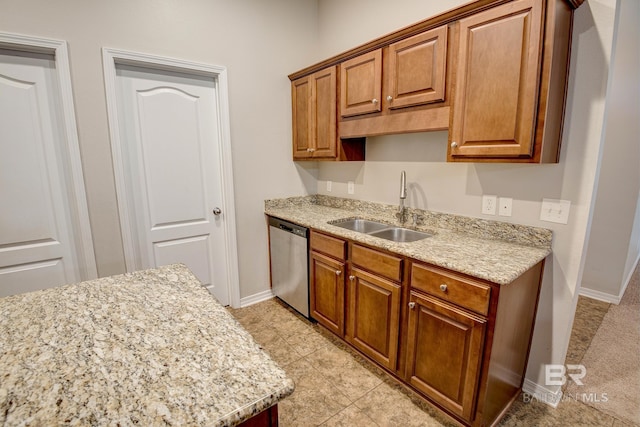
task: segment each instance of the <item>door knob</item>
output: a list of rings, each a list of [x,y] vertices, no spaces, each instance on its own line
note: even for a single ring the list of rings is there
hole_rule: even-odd
[[[212,212],[214,215],[219,216],[222,212],[220,208],[219,207],[215,207]]]

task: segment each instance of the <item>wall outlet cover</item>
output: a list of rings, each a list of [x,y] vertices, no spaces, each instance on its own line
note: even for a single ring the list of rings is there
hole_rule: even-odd
[[[500,216],[511,216],[512,214],[512,198],[500,197],[498,203],[498,212]]]
[[[348,194],[354,194],[354,182],[352,181],[348,181]]]
[[[332,190],[332,181],[328,180],[326,183],[326,190],[327,192],[331,192]]]
[[[483,195],[482,198],[482,213],[484,214],[491,215],[496,215],[497,196],[493,195]]]

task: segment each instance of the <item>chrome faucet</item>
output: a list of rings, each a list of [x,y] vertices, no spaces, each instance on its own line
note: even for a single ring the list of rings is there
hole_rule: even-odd
[[[400,195],[399,206],[399,210],[396,216],[397,216],[402,225],[406,220],[406,209],[404,205],[405,200],[407,195],[406,180],[406,171],[401,171]]]

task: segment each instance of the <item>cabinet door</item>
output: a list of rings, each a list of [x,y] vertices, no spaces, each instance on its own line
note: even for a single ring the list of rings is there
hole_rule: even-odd
[[[400,317],[401,288],[398,284],[355,268],[353,268],[349,277],[349,305],[347,313],[348,325],[347,340],[354,346],[359,349],[381,365],[391,370],[396,370]]]
[[[293,159],[300,159],[310,158],[312,155],[311,122],[310,124],[311,114],[311,89],[312,87],[309,75],[292,82],[292,112],[293,118],[292,122],[293,128]]]
[[[310,78],[312,86],[311,115],[311,132],[314,150],[312,154],[313,158],[335,158],[337,151],[337,130],[336,126],[337,114],[337,102],[336,97],[337,93],[336,72],[336,67],[330,67],[326,69],[315,73]]]
[[[389,82],[389,93],[386,99],[391,109],[424,104],[433,102],[444,101],[445,88],[446,55],[447,45],[447,25],[440,27],[389,45],[389,73],[387,77]]]
[[[312,251],[311,255],[310,288],[310,300],[311,316],[321,324],[337,335],[344,336],[344,263],[332,259]]]
[[[471,16],[460,21],[460,45],[458,59],[455,95],[450,133],[450,159],[457,156],[506,158],[511,157],[529,158],[533,155],[535,122],[541,49],[542,21],[542,2],[531,0],[518,0]]]
[[[382,50],[380,49],[364,54],[340,64],[340,116],[346,117],[363,114],[377,112],[381,111],[381,104],[380,100],[382,87]]]
[[[407,364],[406,381],[444,407],[466,419],[471,420],[477,389],[486,323],[484,319],[428,296],[421,296],[412,291],[410,298],[409,320],[407,344]]]

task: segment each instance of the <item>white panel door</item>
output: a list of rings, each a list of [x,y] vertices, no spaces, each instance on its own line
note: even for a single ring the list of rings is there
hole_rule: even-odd
[[[56,78],[55,62],[52,55],[19,52],[0,49],[0,297],[30,291],[42,289],[80,280],[72,232],[72,223],[67,192],[68,184],[64,172],[66,168],[60,111],[59,89]]]
[[[216,214],[222,203],[222,182],[216,81],[211,78],[118,64],[116,70],[117,107],[131,227],[135,235],[136,267],[147,268],[178,262],[185,263],[223,304],[229,304],[229,291],[227,285],[227,267],[224,240],[224,212]]]

